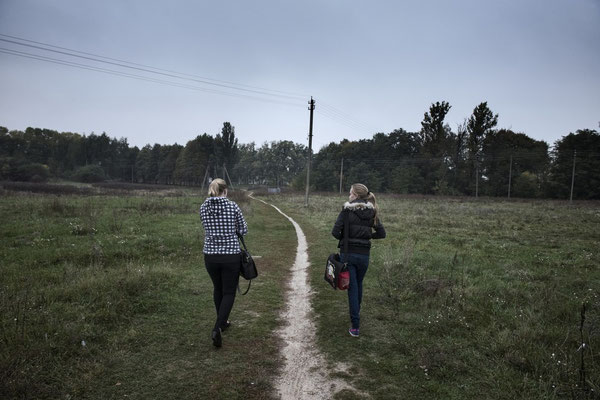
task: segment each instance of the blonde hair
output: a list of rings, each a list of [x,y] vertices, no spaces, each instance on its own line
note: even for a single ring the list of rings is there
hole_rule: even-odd
[[[364,184],[358,183],[354,183],[351,187],[352,192],[360,199],[373,203],[375,213],[374,218],[374,224],[377,225],[379,220],[378,217],[379,211],[375,195],[371,192],[368,189]]]
[[[217,179],[212,180],[209,186],[208,191],[208,195],[212,197],[215,197],[222,196],[224,192],[225,192],[227,188],[227,184],[224,180],[220,178],[215,178]]]

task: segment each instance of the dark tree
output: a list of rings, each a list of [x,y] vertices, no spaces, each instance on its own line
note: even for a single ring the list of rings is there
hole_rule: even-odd
[[[487,135],[492,132],[493,128],[497,125],[498,114],[494,115],[488,107],[487,102],[481,102],[474,110],[467,123],[468,140],[467,140],[469,155],[469,165],[470,169],[469,174],[469,194],[475,193],[476,180],[479,178],[476,175],[478,170],[481,177],[483,173],[479,164],[482,151],[483,143]]]
[[[215,145],[217,156],[215,161],[219,166],[226,165],[228,170],[228,171],[233,169],[233,165],[237,162],[238,154],[238,141],[235,135],[235,127],[228,122],[224,122],[223,127],[220,134],[217,134],[215,140]]]
[[[174,174],[176,166],[176,162],[178,157],[180,153],[183,148],[183,146],[176,144],[169,146],[162,146],[161,152],[158,175],[159,182],[165,184],[174,184]]]
[[[511,195],[517,197],[534,197],[535,193],[541,192],[549,165],[548,143],[535,140],[522,133],[516,133],[510,130],[501,129],[489,133],[484,140],[482,151],[482,168],[485,172],[487,180],[483,192],[491,196],[507,196],[508,192],[509,174],[511,179]],[[518,188],[524,188],[527,183],[526,193]],[[527,174],[519,179],[520,175]]]
[[[486,137],[497,124],[498,114],[494,114],[488,107],[487,102],[482,102],[474,109],[472,114],[467,123],[468,141],[468,147],[471,158],[474,158],[481,154],[483,143]]]
[[[448,153],[449,137],[451,131],[449,125],[444,123],[445,118],[451,107],[448,102],[437,102],[431,105],[429,111],[424,113],[424,117],[421,123],[422,127],[420,133],[422,152],[432,157],[443,157]]]
[[[239,145],[238,152],[239,161],[235,166],[232,172],[233,172],[232,179],[237,179],[237,182],[249,184],[258,184],[262,178],[260,170],[261,170],[260,163],[257,156],[258,152],[255,143],[251,142],[252,143]]]
[[[158,167],[154,161],[153,158],[152,146],[148,144],[142,148],[137,156],[136,163],[136,173],[137,181],[140,181],[144,183],[154,183],[156,178]]]
[[[201,185],[204,175],[208,171],[208,178],[216,178],[218,173],[214,155],[215,149],[215,139],[207,134],[197,136],[194,140],[189,141],[186,145],[180,152],[176,162],[176,167],[174,176],[176,181],[185,185]]]
[[[554,160],[551,178],[552,182],[549,186],[548,195],[561,198],[569,198],[574,157],[575,159],[575,168],[574,199],[600,199],[600,135],[596,130],[583,129],[570,134],[555,142],[553,154]]]
[[[449,156],[452,152],[451,149],[452,138],[450,126],[444,123],[444,120],[451,107],[449,103],[442,101],[431,105],[429,111],[424,114],[424,118],[421,123],[422,127],[420,132],[421,136],[421,159],[420,167],[423,180],[423,189],[425,193],[434,194],[448,194],[449,169],[451,162]]]

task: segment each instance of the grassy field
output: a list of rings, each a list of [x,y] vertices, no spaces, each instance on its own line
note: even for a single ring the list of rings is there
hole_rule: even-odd
[[[197,211],[204,197],[194,189],[141,192],[123,189],[119,196],[94,188],[95,195],[26,194],[7,191],[0,192],[0,398],[102,399],[119,398],[186,398],[275,399],[274,382],[282,362],[275,330],[284,322],[277,318],[284,303],[286,270],[295,258],[296,238],[292,225],[269,206],[236,196],[249,224],[248,246],[258,258],[260,276],[247,296],[238,298],[231,317],[234,326],[224,334],[224,347],[216,351],[210,343],[210,332],[214,319],[211,284],[202,262],[202,231]],[[600,382],[600,205],[534,201],[530,202],[426,198],[380,197],[380,207],[388,238],[374,243],[363,299],[361,338],[349,338],[346,293],[331,290],[322,279],[325,258],[337,245],[329,233],[345,196],[314,195],[308,208],[303,207],[303,196],[277,195],[261,197],[281,208],[301,225],[308,239],[318,345],[330,363],[343,362],[351,365],[347,373],[339,374],[373,399],[488,399],[597,398]],[[341,399],[358,398],[346,390],[336,396]]]
[[[115,196],[62,196],[3,193],[0,197],[1,238],[0,313],[0,399],[40,399],[111,398],[160,399],[201,398],[261,399],[273,397],[273,385],[281,360],[278,351],[280,343],[273,333],[279,324],[278,315],[283,305],[282,265],[289,265],[295,257],[295,232],[272,208],[258,202],[240,201],[249,225],[248,247],[259,256],[260,277],[247,296],[238,296],[231,318],[234,324],[224,335],[224,347],[217,350],[211,345],[210,334],[215,317],[211,283],[202,261],[202,229],[197,211],[204,198],[192,190],[180,193]]]
[[[318,324],[319,345],[331,363],[344,362],[352,366],[348,374],[342,374],[359,389],[378,399],[513,399],[598,398],[600,384],[600,204],[573,205],[547,201],[514,202],[426,197],[422,198],[380,197],[379,202],[388,238],[374,242],[369,270],[365,279],[360,338],[350,338],[346,332],[349,325],[346,293],[331,290],[322,279],[326,255],[336,250],[337,241],[330,234],[336,216],[347,196],[311,196],[309,208],[303,207],[304,197],[279,195],[268,198],[300,223],[307,236],[312,267],[312,284],[316,291],[314,302]],[[351,393],[341,393],[339,398],[355,398]],[[585,304],[585,312],[582,326],[582,308]]]

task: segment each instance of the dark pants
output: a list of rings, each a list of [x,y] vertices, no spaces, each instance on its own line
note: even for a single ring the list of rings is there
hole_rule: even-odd
[[[221,328],[226,324],[233,306],[236,294],[236,290],[239,282],[240,262],[239,255],[236,257],[225,257],[219,260],[218,256],[209,256],[205,257],[205,265],[212,281],[214,289],[213,296],[217,317],[214,328]]]
[[[359,329],[360,325],[360,312],[363,290],[363,280],[368,268],[369,262],[369,254],[346,253],[341,255],[342,261],[347,263],[348,269],[350,273],[350,282],[348,290],[348,296],[350,317],[353,330],[354,329]]]

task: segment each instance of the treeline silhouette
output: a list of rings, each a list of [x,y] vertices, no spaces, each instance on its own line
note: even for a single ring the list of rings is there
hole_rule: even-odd
[[[311,189],[322,191],[347,190],[352,182],[365,182],[373,192],[542,198],[569,198],[572,187],[574,199],[600,199],[600,134],[594,130],[585,129],[570,133],[556,141],[551,150],[547,143],[507,129],[496,129],[498,115],[491,112],[485,102],[478,105],[470,116],[454,131],[443,121],[451,106],[446,102],[436,102],[425,112],[420,132],[408,132],[400,128],[389,133],[377,133],[370,139],[332,143],[322,148],[314,155],[311,170]],[[224,177],[236,184],[290,186],[301,191],[305,188],[308,147],[289,141],[275,141],[258,146],[254,143],[238,144],[233,126],[225,121],[220,133],[214,136],[204,133],[182,145],[147,145],[142,148],[130,147],[125,138],[111,138],[106,133],[85,135],[37,128],[27,128],[24,132],[0,127],[0,180],[42,182],[54,177],[85,182],[96,182],[108,180],[152,184],[181,185],[201,185],[216,176]]]

